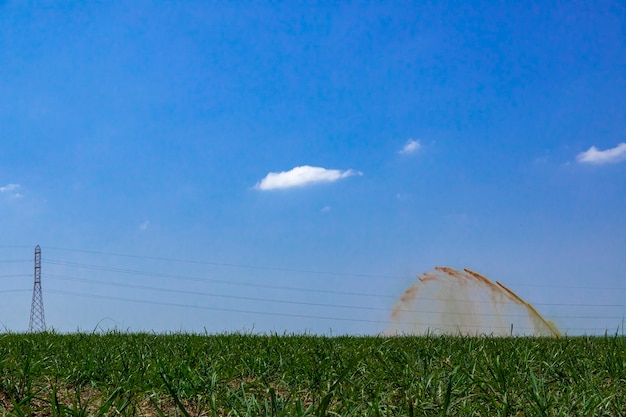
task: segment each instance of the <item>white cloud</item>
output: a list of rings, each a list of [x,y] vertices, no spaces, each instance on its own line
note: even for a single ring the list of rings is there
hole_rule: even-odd
[[[296,167],[289,171],[277,172],[269,172],[266,177],[256,184],[255,188],[261,190],[269,190],[308,186],[316,183],[333,182],[355,175],[362,175],[362,173],[354,170],[339,170],[316,167],[305,165]]]
[[[5,192],[10,192],[18,190],[20,187],[20,185],[18,184],[9,184],[5,186],[0,186],[0,192],[4,193]]]
[[[422,146],[420,141],[411,139],[406,142],[406,143],[403,148],[398,152],[401,154],[408,154],[417,152],[421,147]]]
[[[323,213],[327,213],[331,211],[331,207],[330,206],[326,206],[321,209],[322,214]]]
[[[21,188],[20,184],[8,184],[4,186],[0,186],[0,193],[7,195],[9,198],[14,199],[18,199],[23,197],[23,196],[18,190]]]
[[[616,163],[626,160],[626,143],[621,142],[616,147],[600,151],[594,145],[588,150],[577,155],[577,161],[581,163],[601,164]]]
[[[147,230],[150,223],[147,219],[146,221],[145,221],[139,225],[139,229],[142,231],[143,231]]]

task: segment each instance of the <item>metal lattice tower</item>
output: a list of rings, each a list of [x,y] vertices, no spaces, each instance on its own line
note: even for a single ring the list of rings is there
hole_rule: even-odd
[[[45,322],[43,300],[41,282],[41,249],[38,244],[35,249],[34,258],[34,282],[29,328],[29,332],[41,332],[46,331],[46,326]]]

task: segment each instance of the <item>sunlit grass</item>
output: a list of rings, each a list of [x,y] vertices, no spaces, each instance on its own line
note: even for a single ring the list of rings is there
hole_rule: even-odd
[[[69,416],[108,415],[302,416],[306,415],[377,416],[516,416],[623,416],[626,411],[626,340],[622,337],[530,338],[410,337],[325,337],[302,335],[251,335],[129,334],[113,332],[104,334],[0,334],[0,414]]]

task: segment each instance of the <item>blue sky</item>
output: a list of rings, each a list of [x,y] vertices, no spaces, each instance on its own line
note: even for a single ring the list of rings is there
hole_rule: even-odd
[[[19,1],[2,1],[0,7],[0,262],[0,322],[5,329],[27,330],[32,284],[32,250],[41,244],[45,309],[48,325],[61,331],[90,330],[97,326],[160,331],[260,331],[369,334],[385,331],[395,299],[422,273],[438,265],[471,269],[509,286],[569,334],[614,332],[626,313],[626,53],[626,9],[621,2],[512,4],[485,2],[272,3],[138,2],[46,2],[36,6]]]

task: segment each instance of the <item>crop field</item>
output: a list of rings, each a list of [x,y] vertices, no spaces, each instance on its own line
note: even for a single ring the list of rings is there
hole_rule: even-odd
[[[131,334],[112,332],[103,334],[0,334],[0,414],[22,416],[152,415],[207,416],[589,416],[626,416],[626,339],[622,337],[506,338],[433,336],[421,337],[330,337],[303,335],[267,335],[235,334],[213,335],[172,334]]]

